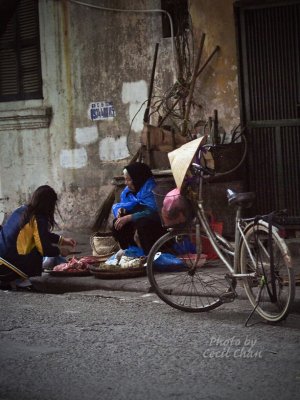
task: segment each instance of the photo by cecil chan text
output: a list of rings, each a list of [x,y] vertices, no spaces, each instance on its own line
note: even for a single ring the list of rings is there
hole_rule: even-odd
[[[247,359],[256,358],[262,358],[262,350],[257,349],[257,339],[248,337],[241,339],[234,336],[227,338],[212,336],[210,340],[208,348],[203,352],[203,358],[243,358]]]

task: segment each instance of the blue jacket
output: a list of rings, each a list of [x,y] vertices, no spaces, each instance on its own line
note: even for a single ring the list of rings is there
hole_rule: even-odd
[[[114,217],[117,217],[118,211],[120,208],[124,208],[127,212],[127,213],[132,215],[133,220],[145,217],[157,212],[157,207],[154,196],[153,191],[156,185],[154,178],[150,177],[141,188],[138,193],[134,194],[127,186],[122,192],[120,198],[120,202],[113,205],[112,209]]]

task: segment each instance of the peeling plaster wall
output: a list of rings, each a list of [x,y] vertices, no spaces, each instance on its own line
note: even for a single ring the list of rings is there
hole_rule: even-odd
[[[204,120],[213,115],[214,108],[218,110],[219,124],[228,132],[239,123],[240,112],[239,107],[238,79],[237,74],[236,45],[233,6],[233,0],[190,0],[190,10],[193,26],[194,35],[199,44],[202,33],[206,33],[201,66],[218,44],[220,49],[197,80],[197,92],[195,94],[203,108],[202,115]]]
[[[83,6],[64,0],[39,0],[40,20],[40,34],[44,99],[22,102],[0,103],[0,120],[2,111],[9,111],[12,115],[26,108],[32,108],[49,107],[52,111],[51,123],[48,127],[27,129],[16,123],[14,129],[7,131],[0,131],[0,164],[1,168],[0,191],[0,199],[8,196],[9,200],[1,200],[0,213],[8,213],[28,199],[30,194],[37,186],[47,183],[54,187],[59,195],[59,209],[63,219],[57,221],[62,229],[77,229],[89,227],[93,223],[99,206],[113,187],[110,183],[113,177],[122,173],[123,166],[127,164],[131,158],[127,145],[127,136],[131,124],[131,131],[139,135],[143,125],[143,116],[147,99],[155,46],[161,39],[161,13],[111,12]],[[142,1],[137,0],[119,1],[102,1],[103,6],[122,9],[160,9],[160,0]],[[115,112],[111,118],[91,119],[91,104],[101,105],[111,103]],[[161,46],[162,51],[170,54],[170,41],[164,41]],[[158,73],[170,75],[172,67],[167,65]],[[88,0],[91,4],[98,5],[98,1]]]
[[[2,112],[19,113],[25,109],[31,110],[46,107],[53,111],[48,125],[45,117],[40,127],[25,127],[16,123],[12,130],[0,129],[0,198],[5,200],[0,200],[0,213],[8,213],[29,198],[29,194],[38,186],[46,183],[52,185],[59,195],[59,209],[63,220],[57,219],[61,229],[83,229],[89,227],[94,221],[97,210],[112,188],[110,179],[121,174],[123,166],[129,162],[131,156],[127,144],[127,136],[130,128],[134,136],[138,137],[143,125],[143,116],[146,104],[156,43],[160,43],[155,79],[155,92],[161,94],[174,83],[174,63],[170,39],[161,39],[161,13],[129,13],[111,12],[78,5],[65,0],[40,0],[40,35],[44,99],[38,100],[0,103],[0,124]],[[209,54],[216,44],[221,45],[221,51],[202,76],[196,93],[203,106],[203,119],[212,114],[216,107],[219,111],[220,121],[225,128],[235,124],[238,118],[234,28],[232,10],[232,0],[190,0],[195,36],[199,37],[202,31],[206,31],[205,56]],[[100,2],[104,6],[123,9],[160,9],[160,0],[115,0]],[[108,119],[101,107],[112,103],[113,112]],[[91,109],[95,107],[97,118],[91,119]],[[99,1],[87,0],[96,6]]]

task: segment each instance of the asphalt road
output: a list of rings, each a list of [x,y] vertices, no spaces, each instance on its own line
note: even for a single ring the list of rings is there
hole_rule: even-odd
[[[292,313],[286,321],[275,326],[262,322],[259,317],[253,317],[250,328],[243,326],[251,310],[247,301],[242,300],[227,304],[209,313],[193,314],[177,311],[158,300],[155,294],[130,293],[102,291],[75,293],[60,295],[0,291],[0,400],[115,400],[224,399],[240,399],[281,400],[298,398],[300,390],[299,334],[300,318],[298,313]]]

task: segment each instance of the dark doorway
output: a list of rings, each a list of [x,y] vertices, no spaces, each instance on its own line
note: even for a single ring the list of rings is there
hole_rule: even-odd
[[[255,213],[265,213],[277,209],[287,208],[290,215],[300,215],[300,169],[299,165],[300,145],[300,1],[238,1],[234,4],[238,42],[238,51],[241,105],[241,121],[247,128],[247,135],[249,142],[248,173],[248,189],[256,192],[257,196],[255,208]]]

